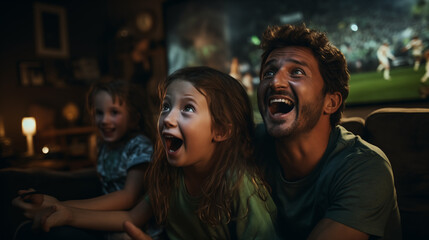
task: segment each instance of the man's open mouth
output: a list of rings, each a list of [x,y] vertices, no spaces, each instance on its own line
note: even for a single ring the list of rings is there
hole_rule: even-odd
[[[285,114],[291,111],[294,107],[294,103],[290,100],[282,98],[273,98],[269,100],[269,110],[272,115],[281,114]]]
[[[167,150],[169,151],[167,152],[174,152],[178,150],[182,145],[183,144],[183,140],[180,139],[171,135],[164,135],[164,138]]]

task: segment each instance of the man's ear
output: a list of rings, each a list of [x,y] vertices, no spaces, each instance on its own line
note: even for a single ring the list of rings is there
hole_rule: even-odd
[[[231,136],[231,132],[232,124],[228,124],[228,128],[227,129],[215,130],[215,136],[214,136],[212,141],[215,142],[221,142],[226,140]]]
[[[330,93],[326,94],[325,99],[324,110],[324,114],[330,115],[331,114],[335,113],[341,105],[342,103],[342,97],[340,93],[338,92],[333,92],[335,93]]]

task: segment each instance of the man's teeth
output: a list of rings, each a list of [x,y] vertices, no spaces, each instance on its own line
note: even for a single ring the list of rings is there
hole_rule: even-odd
[[[284,103],[288,105],[290,105],[293,103],[289,100],[287,99],[272,99],[271,101],[270,99],[270,104],[275,103]]]
[[[271,114],[273,115],[277,115],[286,114],[290,112],[294,107],[294,103],[290,100],[286,98],[274,98],[269,100],[268,108]]]

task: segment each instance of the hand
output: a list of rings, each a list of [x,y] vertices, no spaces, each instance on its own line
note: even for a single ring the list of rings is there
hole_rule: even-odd
[[[19,196],[12,200],[12,205],[16,207],[20,208],[24,211],[23,214],[28,218],[34,218],[35,212],[39,210],[41,208],[52,206],[60,201],[57,200],[57,199],[51,196],[38,193],[33,189],[29,189],[25,190],[19,190],[18,192]]]
[[[50,228],[51,227],[45,227],[46,219],[47,221],[48,217],[56,211],[56,207],[54,206],[50,206],[52,207],[42,208],[38,209],[38,211],[34,212],[32,228],[34,230],[38,230],[42,229],[43,231],[48,232]]]
[[[37,211],[33,219],[33,229],[41,229],[46,232],[50,232],[49,231],[51,227],[68,225],[69,221],[71,221],[73,214],[71,208],[65,206],[60,203],[58,203],[51,206],[42,208]]]
[[[18,193],[20,196],[25,195],[23,198],[26,202],[31,202],[34,204],[40,204],[43,206],[41,207],[46,207],[51,206],[59,202],[59,200],[52,196],[40,193],[26,195],[26,194],[34,192],[38,192],[37,191],[31,188],[27,190],[19,190]]]
[[[125,221],[123,224],[123,226],[128,235],[134,240],[152,240],[152,238],[148,235],[144,233],[141,229],[137,228],[134,224],[129,221]]]

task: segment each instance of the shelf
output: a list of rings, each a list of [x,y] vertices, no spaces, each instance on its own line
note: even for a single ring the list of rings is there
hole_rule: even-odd
[[[79,135],[83,134],[83,135],[95,133],[96,132],[96,128],[92,126],[86,126],[82,127],[78,127],[59,129],[52,129],[44,130],[42,133],[41,131],[39,137],[53,137],[60,136],[75,135]]]

